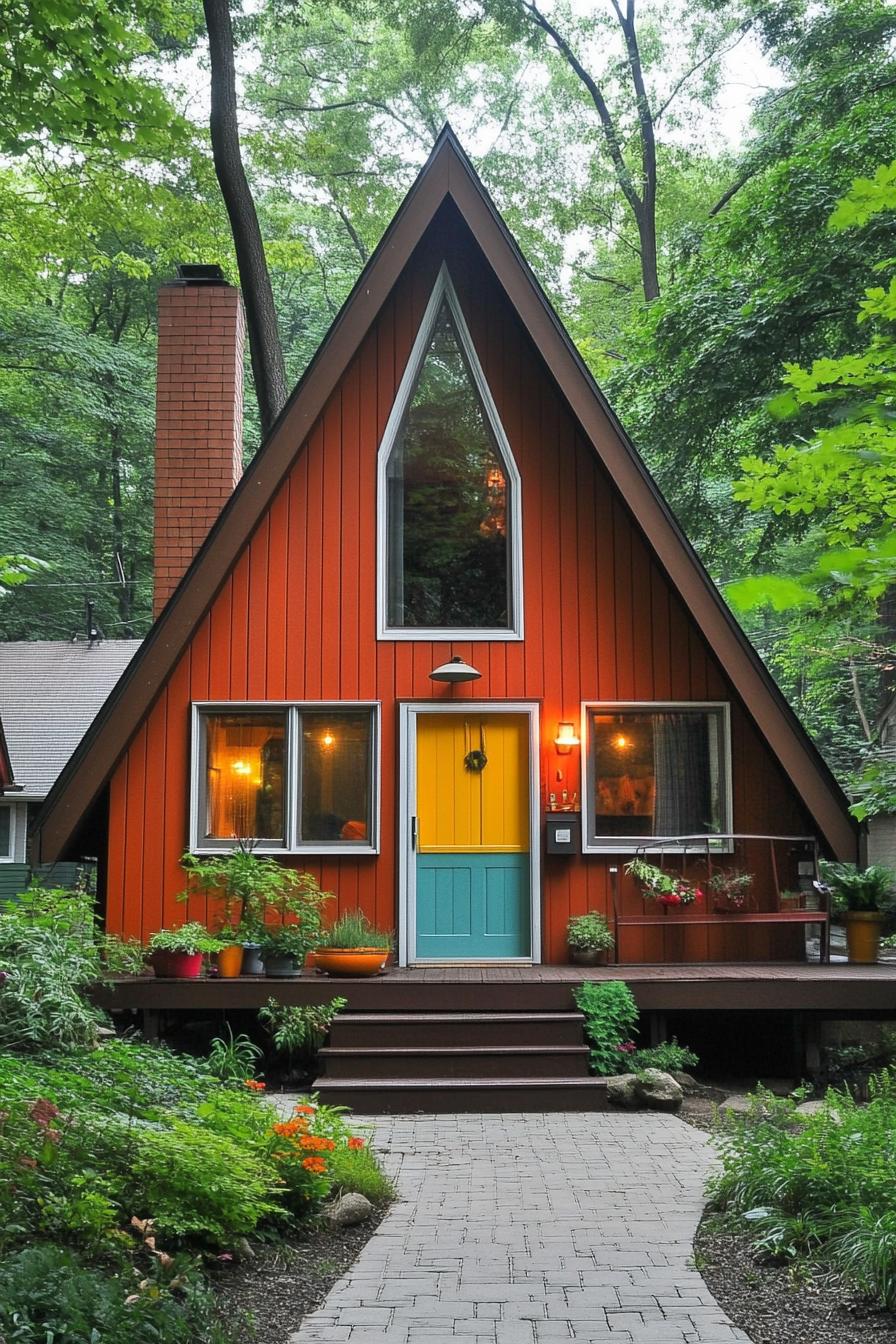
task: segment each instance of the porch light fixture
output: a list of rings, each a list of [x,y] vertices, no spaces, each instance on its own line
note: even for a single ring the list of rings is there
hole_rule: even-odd
[[[558,725],[557,733],[554,742],[557,753],[562,755],[569,754],[573,747],[580,746],[580,738],[576,733],[574,723],[567,721],[561,721]]]
[[[429,675],[432,681],[450,683],[461,683],[475,680],[480,678],[481,674],[478,670],[464,662],[461,657],[455,656],[448,662],[434,669]]]

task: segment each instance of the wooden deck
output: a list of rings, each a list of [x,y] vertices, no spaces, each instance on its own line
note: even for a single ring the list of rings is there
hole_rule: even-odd
[[[273,996],[292,1004],[324,1002],[337,995],[345,997],[351,1012],[390,1011],[564,1011],[572,1007],[571,990],[585,980],[624,979],[631,987],[640,1009],[645,1012],[712,1011],[789,1011],[896,1016],[896,961],[873,965],[777,963],[747,963],[610,966],[590,968],[567,966],[476,966],[392,968],[383,976],[365,980],[332,977],[309,971],[294,979],[243,977],[231,979],[166,980],[148,976],[118,977],[95,991],[95,1000],[109,1010],[134,1010],[145,1012],[255,1010]]]

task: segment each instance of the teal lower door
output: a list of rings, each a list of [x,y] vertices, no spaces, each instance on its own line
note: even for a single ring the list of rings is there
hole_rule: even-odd
[[[528,720],[524,714],[487,712],[472,707],[468,711],[418,715],[416,737],[417,782],[414,865],[416,894],[416,936],[412,957],[417,960],[473,960],[529,957],[531,953],[531,890],[530,886]]]
[[[530,954],[531,945],[529,899],[529,854],[474,853],[468,855],[427,853],[417,855],[417,923],[416,954],[421,959],[462,959],[525,958]]]

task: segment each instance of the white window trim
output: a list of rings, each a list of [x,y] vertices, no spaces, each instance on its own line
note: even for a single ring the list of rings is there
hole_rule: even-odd
[[[424,640],[430,642],[521,641],[523,637],[523,590],[522,489],[520,475],[446,265],[441,267],[413,346],[388,419],[378,453],[377,498],[377,640],[400,641]],[[443,299],[447,300],[463,350],[504,463],[510,485],[510,591],[513,621],[512,626],[496,628],[395,627],[388,624],[388,566],[387,465],[423,362]]]
[[[590,750],[589,715],[593,711],[613,713],[624,712],[658,712],[680,710],[721,711],[722,733],[722,756],[720,767],[722,792],[719,843],[711,845],[712,853],[733,853],[733,842],[725,837],[733,831],[733,799],[730,711],[729,702],[707,701],[610,701],[591,700],[582,702],[580,735],[582,822],[582,852],[586,854],[636,854],[647,845],[656,855],[692,852],[697,847],[667,844],[661,847],[657,842],[665,840],[663,836],[619,837],[601,837],[600,844],[590,836],[591,801],[590,780],[588,767]]]
[[[381,759],[381,702],[330,700],[276,701],[211,701],[193,702],[191,709],[191,737],[189,839],[189,851],[198,855],[219,855],[232,852],[234,844],[227,840],[212,841],[200,836],[200,815],[202,800],[200,769],[203,749],[202,722],[204,716],[212,713],[267,712],[286,712],[286,728],[284,789],[285,841],[284,845],[257,843],[252,852],[261,855],[333,855],[345,858],[378,854],[380,849]],[[368,711],[371,715],[372,731],[370,780],[371,814],[371,832],[368,843],[344,841],[326,843],[301,841],[298,837],[299,721],[302,710],[316,712],[325,709],[337,712]]]
[[[17,810],[16,803],[0,801],[0,808],[8,810],[10,819],[9,840],[9,848],[7,853],[0,853],[0,863],[7,863],[11,864],[17,862],[16,843],[17,837],[16,832]]]

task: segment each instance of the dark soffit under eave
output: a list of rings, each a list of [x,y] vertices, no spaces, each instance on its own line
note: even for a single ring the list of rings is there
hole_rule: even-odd
[[[14,784],[14,776],[6,739],[3,727],[2,720],[0,720],[0,795]]]
[[[609,407],[450,129],[446,128],[282,412],[131,665],[121,679],[46,800],[37,823],[40,861],[58,858],[87,813],[220,588],[236,558],[262,516],[324,406],[446,195],[452,198],[585,433],[644,530],[658,558],[834,852],[844,859],[855,856],[856,832],[838,785],[705,571],[635,449]]]

